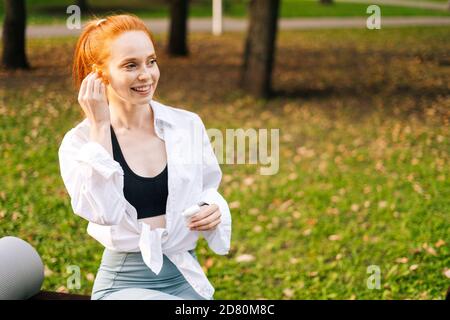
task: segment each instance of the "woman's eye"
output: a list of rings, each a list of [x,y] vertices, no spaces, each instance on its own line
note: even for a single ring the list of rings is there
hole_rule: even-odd
[[[128,70],[132,69],[136,67],[136,64],[132,63],[127,65],[124,67]],[[146,63],[149,65],[153,65],[158,61],[155,59],[151,59],[153,60],[150,60]]]

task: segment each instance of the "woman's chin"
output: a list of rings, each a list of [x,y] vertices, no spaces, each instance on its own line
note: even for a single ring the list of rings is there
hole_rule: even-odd
[[[135,104],[143,104],[147,103],[151,101],[153,97],[153,93],[151,93],[147,95],[142,97],[131,96],[129,101],[132,101],[134,105]]]
[[[153,93],[152,93],[147,96],[142,98],[142,101],[146,103],[150,102],[151,101],[153,97]]]

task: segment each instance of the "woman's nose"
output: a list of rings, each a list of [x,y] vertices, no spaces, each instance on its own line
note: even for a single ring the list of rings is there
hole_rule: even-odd
[[[151,78],[152,72],[151,68],[144,67],[144,68],[140,74],[138,78],[141,80],[142,80],[146,79]]]
[[[143,80],[151,78],[150,72],[148,71],[146,71],[142,73],[138,76],[139,80]]]

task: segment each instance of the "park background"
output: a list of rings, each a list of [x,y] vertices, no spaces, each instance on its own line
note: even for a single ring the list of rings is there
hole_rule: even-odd
[[[280,0],[279,20],[298,22],[297,27],[277,29],[270,96],[259,95],[240,85],[247,30],[231,30],[233,26],[249,19],[248,1],[223,0],[224,15],[228,21],[221,36],[212,35],[209,27],[187,32],[188,55],[172,55],[168,49],[168,31],[154,32],[161,76],[155,100],[198,113],[209,129],[280,128],[280,168],[276,175],[262,176],[258,165],[247,164],[222,165],[223,179],[219,190],[229,202],[233,221],[231,252],[225,256],[215,255],[201,238],[196,249],[200,263],[216,290],[214,299],[443,299],[450,284],[449,215],[450,210],[449,155],[450,12],[445,1],[404,0],[388,1],[335,1],[329,4],[303,0]],[[73,2],[52,0],[28,1],[26,51],[29,69],[0,68],[0,236],[17,236],[33,244],[46,264],[43,289],[89,295],[104,248],[86,233],[87,222],[73,214],[59,171],[57,151],[64,134],[82,119],[70,73],[76,35],[66,34],[66,8]],[[115,12],[135,13],[151,24],[169,23],[170,13],[167,1],[93,1],[88,1],[90,12],[100,16]],[[211,1],[190,1],[188,21],[211,22]],[[381,29],[366,29],[367,6],[377,3],[381,9]],[[79,265],[81,272],[81,288],[69,289],[67,283],[69,265]],[[380,289],[368,289],[367,283],[370,265],[380,266]],[[0,4],[0,22],[4,22],[4,4]],[[345,27],[346,21],[357,21],[361,25]],[[394,17],[392,25],[382,25]]]

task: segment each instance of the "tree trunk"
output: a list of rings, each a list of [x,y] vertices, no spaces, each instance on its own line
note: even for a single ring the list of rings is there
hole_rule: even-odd
[[[26,12],[24,0],[4,0],[5,16],[3,26],[3,32],[2,39],[3,45],[2,62],[2,66],[8,69],[28,69],[29,65],[27,59],[25,49]]]
[[[189,0],[170,0],[170,21],[169,40],[168,51],[169,55],[176,56],[188,56],[187,41],[187,22],[188,16]]]
[[[264,98],[270,97],[271,93],[271,79],[275,53],[275,46],[277,30],[277,24],[280,0],[251,0],[249,7],[249,12],[250,16],[249,27],[245,45],[244,59],[242,68],[241,85],[247,92],[257,97]]]

